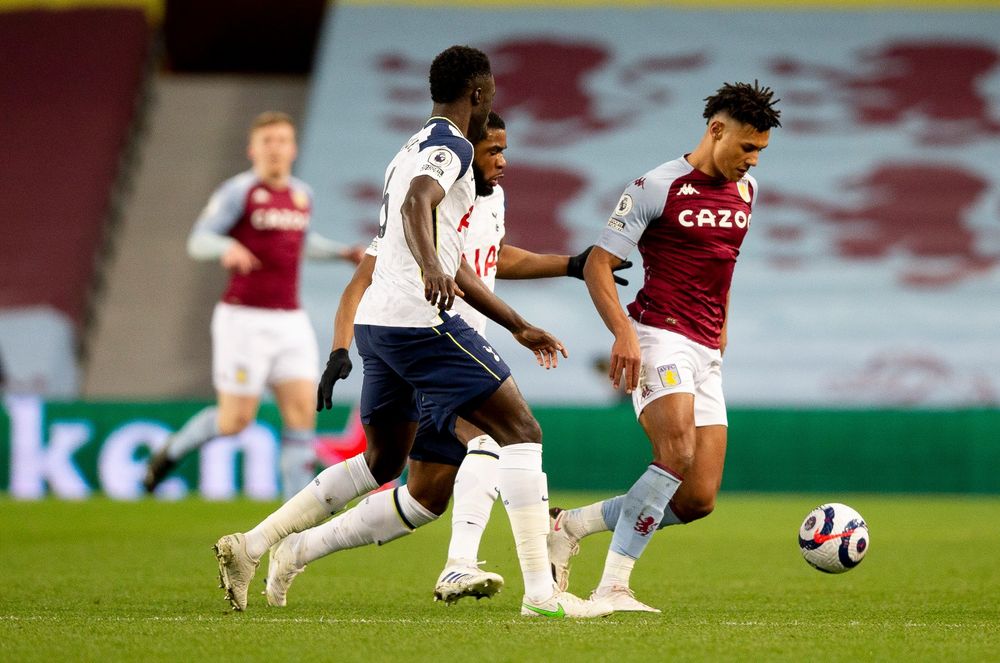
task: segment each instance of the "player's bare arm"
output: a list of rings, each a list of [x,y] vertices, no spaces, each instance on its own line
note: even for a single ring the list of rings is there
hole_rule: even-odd
[[[355,265],[359,265],[365,254],[366,247],[362,245],[349,246],[330,239],[315,232],[310,232],[306,234],[305,251],[305,257],[311,260],[334,260],[349,261]]]
[[[539,365],[547,369],[557,367],[559,352],[568,359],[568,352],[559,340],[547,332],[530,324],[505,302],[496,296],[482,281],[467,262],[463,259],[456,277],[460,286],[464,292],[462,296],[466,302],[495,322],[508,329],[517,341],[534,352]]]
[[[429,303],[443,310],[447,310],[452,307],[455,297],[463,295],[453,278],[442,270],[437,256],[434,239],[434,225],[433,210],[444,200],[445,192],[439,183],[431,177],[422,175],[413,179],[401,206],[402,223],[406,242],[421,270],[425,288],[425,296]]]
[[[350,281],[342,294],[334,320],[333,351],[339,348],[350,349],[354,336],[354,321],[357,309],[363,295],[371,283],[377,258],[369,254],[364,254]]]
[[[611,352],[609,376],[615,388],[618,389],[624,376],[626,392],[631,394],[638,386],[641,363],[641,356],[639,342],[633,327],[621,305],[613,276],[613,267],[619,263],[622,259],[599,247],[594,247],[584,268],[584,277],[588,290],[597,310],[605,324],[615,337]]]
[[[563,276],[567,275],[567,267],[570,256],[534,253],[514,246],[501,243],[498,256],[497,273],[497,278],[510,280],[546,278]]]
[[[317,397],[317,411],[332,408],[332,392],[336,381],[348,377],[353,367],[349,357],[349,349],[354,339],[354,319],[360,300],[372,281],[372,276],[376,262],[376,256],[365,254],[341,297],[335,316],[332,349],[326,366],[318,386]]]
[[[583,268],[593,247],[589,247],[579,254],[574,256],[550,254],[540,254],[502,243],[499,252],[497,272],[497,278],[509,280],[545,278],[567,276],[583,279]],[[614,272],[632,267],[631,261],[626,260],[614,267]],[[614,281],[620,285],[628,285],[628,281],[615,274]]]

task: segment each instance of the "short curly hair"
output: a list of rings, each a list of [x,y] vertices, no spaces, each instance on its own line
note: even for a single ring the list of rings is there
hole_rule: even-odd
[[[491,75],[490,59],[481,51],[472,47],[455,45],[440,53],[432,62],[429,75],[431,98],[436,103],[449,103],[457,100],[471,87],[478,78],[484,78]]]
[[[487,119],[486,126],[487,130],[505,130],[505,122],[499,114],[491,110]]]
[[[709,120],[719,112],[725,112],[738,121],[752,126],[758,131],[762,132],[780,126],[780,110],[773,107],[781,99],[773,99],[774,92],[768,87],[761,87],[756,79],[753,85],[746,83],[725,83],[715,94],[705,99],[706,103],[703,117]]]

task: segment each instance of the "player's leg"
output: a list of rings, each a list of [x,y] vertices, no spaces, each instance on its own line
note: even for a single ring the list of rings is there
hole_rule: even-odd
[[[168,437],[163,447],[151,459],[143,483],[146,492],[153,492],[157,487],[186,455],[195,451],[214,438],[237,434],[246,428],[255,420],[259,405],[259,397],[255,395],[245,395],[221,392],[217,392],[217,405],[204,408],[187,420],[177,432]]]
[[[671,525],[686,524],[705,517],[712,513],[722,480],[727,444],[727,427],[723,425],[698,426],[695,457],[689,470],[685,473],[683,482],[670,501],[657,529],[662,529]],[[573,519],[574,513],[566,512],[565,522],[566,528],[579,539],[590,534],[612,529],[620,514],[625,495],[621,495],[598,503],[600,517],[588,523],[582,512],[589,507],[581,507],[579,520]]]
[[[416,461],[411,461],[407,484],[394,489],[381,491],[368,496],[354,507],[322,524],[286,537],[271,551],[265,593],[271,606],[286,606],[288,590],[295,577],[314,561],[338,551],[374,544],[383,545],[409,534],[418,528],[435,520],[447,509],[456,470],[456,466]]]
[[[676,356],[674,366],[686,364],[685,355],[694,367],[690,380],[686,370],[680,371],[666,382],[676,382],[672,389],[681,389],[686,382],[694,382],[694,423],[696,427],[695,455],[681,485],[668,503],[657,529],[689,522],[708,515],[714,507],[715,498],[721,484],[726,450],[727,420],[724,397],[722,392],[721,359],[717,352],[687,343],[688,351]],[[560,587],[568,586],[570,558],[579,551],[578,540],[597,532],[615,530],[628,496],[620,495],[584,507],[568,510],[554,509],[552,527],[549,537],[549,550],[554,576]],[[666,393],[657,370],[656,384],[636,393],[633,404],[640,413],[660,394]],[[671,366],[664,359],[662,365]]]
[[[541,451],[542,431],[509,373],[509,369],[487,342],[456,315],[434,330],[439,334],[434,357],[413,374],[418,390],[438,407],[443,418],[458,414],[492,436],[501,447],[497,482],[509,517],[525,585],[525,599],[522,605],[522,614],[527,616],[574,617],[600,616],[609,612],[601,605],[557,592],[551,577],[546,547],[548,524],[546,477],[542,470]]]
[[[452,534],[448,550],[449,566],[461,563],[474,563],[478,560],[480,544],[494,504],[498,496],[497,482],[500,448],[493,438],[462,418],[458,418],[455,425],[455,435],[466,446],[466,452],[459,467],[454,486],[454,501],[452,513]]]
[[[365,426],[368,445],[366,451],[325,469],[274,512],[245,534],[248,555],[256,561],[272,546],[292,533],[302,531],[318,524],[340,511],[352,500],[373,490],[399,475],[405,461],[405,455],[394,452],[382,453],[382,446],[392,447],[400,437],[412,436],[416,423],[403,421],[389,426]],[[369,469],[371,464],[375,467],[381,480]]]
[[[563,616],[590,617],[607,615],[612,609],[604,602],[584,601],[569,593],[559,591],[552,578],[547,549],[547,536],[549,527],[547,478],[542,469],[541,429],[512,378],[508,378],[495,392],[471,411],[460,411],[463,417],[493,437],[500,447],[497,475],[497,486],[508,515],[522,572],[525,589],[521,612],[523,616],[559,617]]]
[[[286,500],[312,481],[316,473],[315,433],[316,411],[316,384],[314,380],[295,379],[274,384],[272,388],[282,421],[280,462],[282,493]]]
[[[484,478],[466,460],[481,457],[474,453],[470,456],[458,436],[476,435],[471,449],[478,449],[482,439],[490,439],[465,421],[455,422],[454,433],[449,425],[443,430],[438,429],[428,408],[424,408],[419,431],[410,455],[411,468],[422,466],[436,469],[434,473],[427,471],[420,472],[422,478],[409,484],[414,496],[426,507],[437,513],[443,512],[454,487],[455,507],[467,524],[474,520],[479,527],[473,544],[456,545],[456,535],[454,531],[446,566],[439,575],[434,590],[435,599],[451,604],[464,597],[489,598],[502,589],[504,580],[499,574],[482,570],[477,559],[479,539],[496,495],[494,476]],[[492,457],[480,456],[492,464],[488,471],[493,476],[499,456],[494,452]],[[481,480],[490,486],[485,496],[475,489]],[[441,489],[441,484],[431,483],[428,479],[434,482],[447,482],[447,492]]]
[[[669,526],[688,523],[707,516],[712,512],[722,479],[726,448],[727,427],[722,425],[698,426],[695,458],[683,481],[666,508],[657,528],[662,529]],[[551,509],[553,518],[548,541],[549,553],[555,580],[562,590],[568,587],[571,558],[579,552],[579,541],[593,534],[614,530],[627,496],[623,494],[574,509]]]
[[[640,557],[667,508],[668,503],[678,489],[693,460],[696,440],[693,412],[693,394],[675,393],[659,398],[646,405],[639,419],[652,444],[654,460],[625,495],[614,531],[603,574],[595,593],[599,597],[605,597],[612,601],[618,611],[659,611],[635,600],[629,587],[630,576],[636,560]]]
[[[344,507],[349,501],[374,489],[386,481],[395,478],[401,471],[416,428],[416,416],[413,390],[403,381],[363,342],[359,333],[359,346],[364,360],[365,377],[362,389],[361,410],[368,443],[366,451],[324,470],[312,482],[248,532],[223,536],[216,545],[222,583],[234,608],[238,610],[245,610],[247,589],[260,558],[264,552],[294,532],[299,532],[318,524]]]
[[[282,420],[280,463],[283,496],[288,499],[313,479],[316,470],[315,438],[317,369],[319,362],[316,339],[305,311],[278,312],[273,321],[274,352],[269,377]]]
[[[602,577],[594,595],[608,597],[619,610],[655,610],[635,600],[629,587],[631,572],[667,510],[668,503],[680,486],[693,461],[696,447],[695,394],[700,357],[693,344],[683,336],[634,322],[642,355],[642,369],[639,388],[633,392],[633,404],[642,427],[652,445],[653,461],[626,494],[615,526]]]
[[[202,409],[185,423],[176,433],[167,438],[166,443],[151,459],[143,482],[147,492],[152,492],[166,477],[185,455],[199,448],[215,437],[238,434],[254,421],[267,376],[269,359],[261,350],[258,333],[265,319],[251,311],[242,308],[220,303],[214,309],[211,326],[213,383],[217,394],[217,405]]]
[[[360,411],[367,442],[365,452],[320,472],[313,483],[327,497],[320,497],[327,505],[339,504],[338,511],[349,500],[398,477],[402,472],[417,429],[417,414],[414,390],[386,362],[378,346],[379,330],[359,324],[356,328],[356,339],[365,365]],[[415,527],[437,518],[412,498],[407,487],[403,486],[394,490],[375,493],[344,514],[318,527],[294,530],[302,534],[287,533],[271,548],[265,592],[269,605],[284,606],[290,584],[309,562],[341,549],[390,541],[409,532],[406,523]],[[355,493],[360,486],[367,489]]]

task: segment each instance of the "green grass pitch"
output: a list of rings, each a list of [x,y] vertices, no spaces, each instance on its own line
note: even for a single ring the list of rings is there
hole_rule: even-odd
[[[484,541],[482,557],[508,580],[506,588],[492,600],[464,600],[450,607],[432,601],[432,588],[445,559],[449,525],[441,521],[390,545],[337,553],[310,566],[292,587],[287,609],[271,609],[260,594],[265,570],[259,569],[245,614],[230,611],[217,584],[212,545],[221,534],[249,528],[275,505],[249,502],[216,503],[199,501],[120,503],[99,499],[76,503],[0,501],[0,661],[301,661],[468,660],[497,661],[795,661],[1000,661],[1000,498],[847,495],[750,495],[722,493],[715,513],[705,521],[657,533],[635,571],[632,584],[640,599],[663,609],[662,615],[618,614],[601,620],[556,622],[519,617],[521,582],[506,517],[498,505]],[[796,545],[797,526],[810,508],[824,501],[843,501],[859,510],[871,526],[870,554],[858,568],[839,577],[822,574],[805,565]],[[598,580],[610,534],[587,538],[574,565],[571,590],[586,596]],[[553,504],[578,505],[604,495],[555,493]]]

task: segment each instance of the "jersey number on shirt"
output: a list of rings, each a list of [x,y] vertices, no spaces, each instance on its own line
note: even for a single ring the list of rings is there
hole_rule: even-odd
[[[388,205],[389,197],[388,188],[395,171],[395,168],[393,168],[386,179],[383,197],[379,215],[379,228],[378,237],[383,238],[386,231],[388,216]]]
[[[475,250],[473,263],[474,263],[477,277],[483,278],[489,275],[491,269],[496,271],[497,263],[497,246],[491,246],[485,251],[478,248]]]

